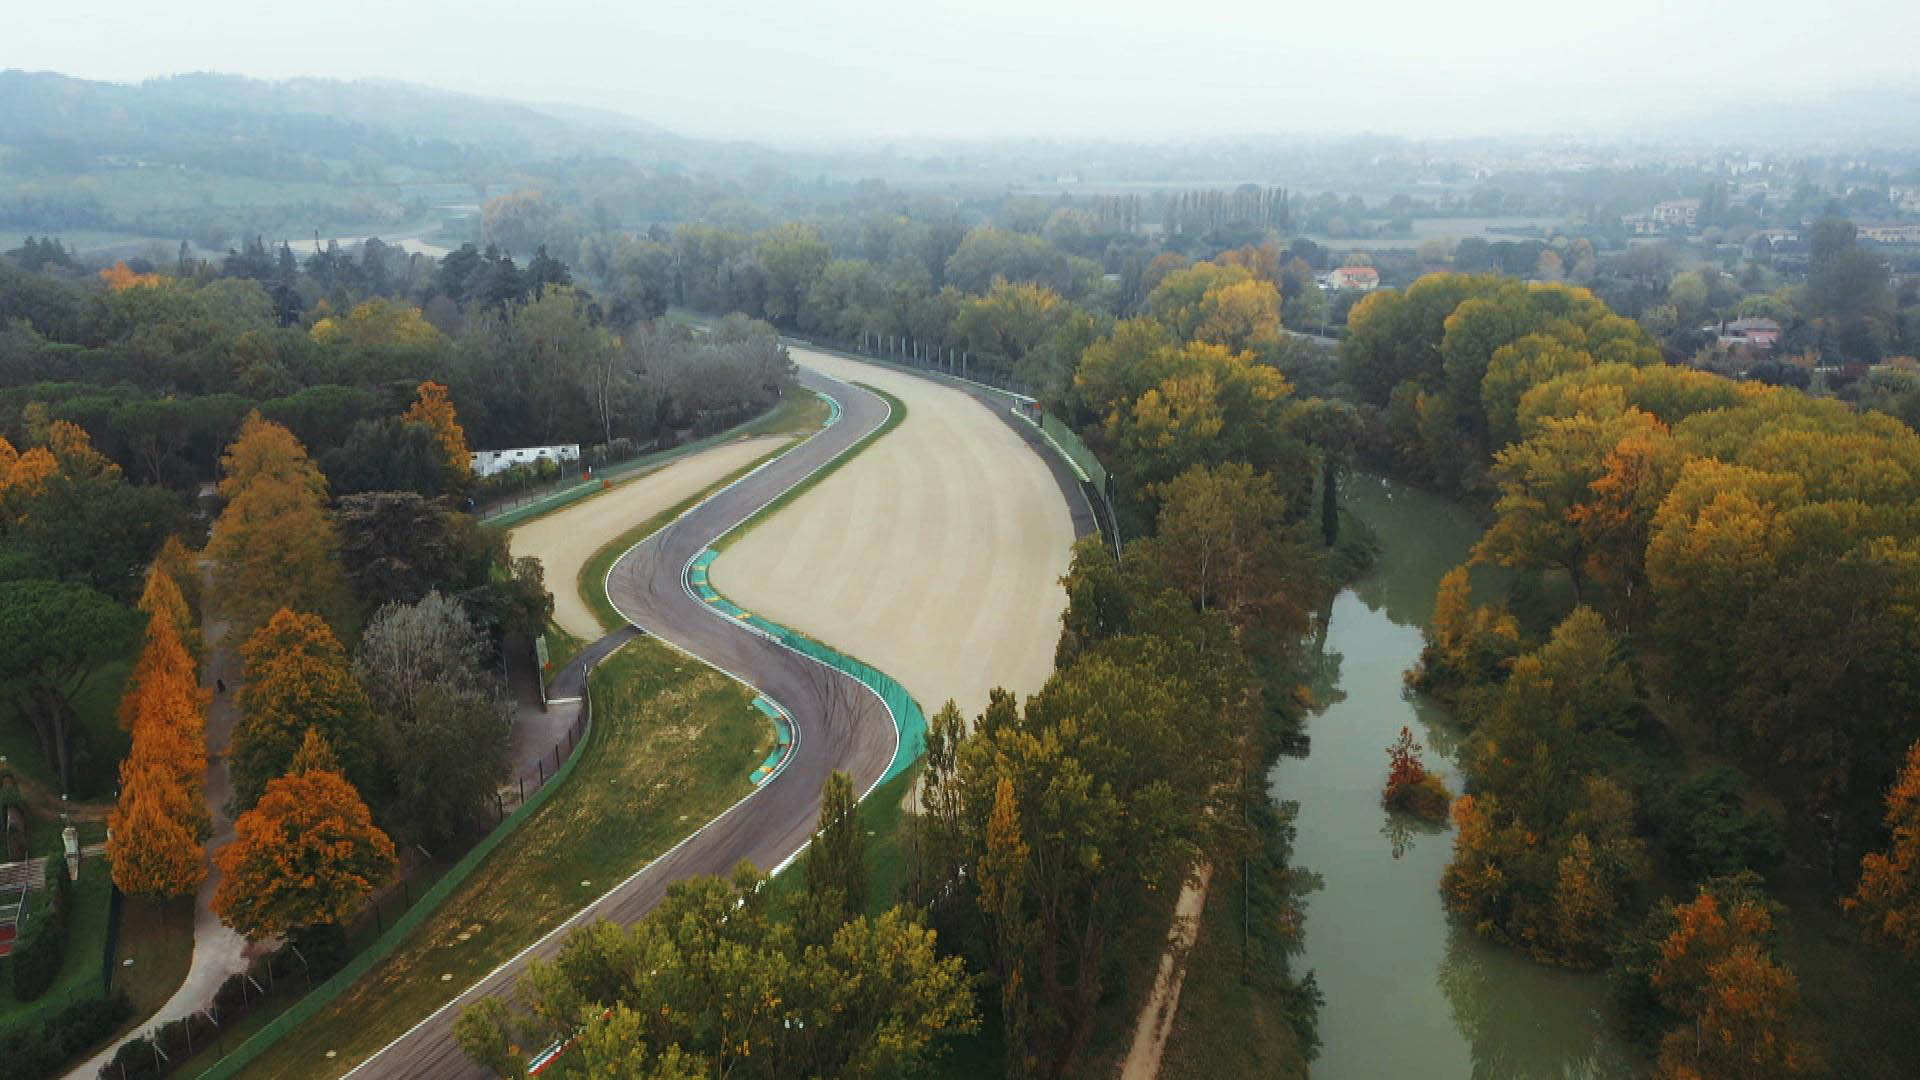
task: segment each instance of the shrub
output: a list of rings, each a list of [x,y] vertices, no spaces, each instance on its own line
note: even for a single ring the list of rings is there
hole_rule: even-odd
[[[1409,728],[1403,727],[1399,737],[1387,750],[1390,760],[1389,776],[1382,794],[1383,805],[1391,811],[1411,814],[1429,822],[1443,822],[1449,813],[1451,795],[1440,778],[1426,770],[1420,756],[1421,747],[1413,738]]]
[[[50,920],[31,932],[24,943],[17,946],[12,954],[13,994],[22,1002],[35,1000],[44,994],[57,978],[64,961],[66,938],[64,927]]]
[[[39,1025],[23,1027],[0,1037],[0,1074],[30,1080],[60,1075],[72,1058],[106,1038],[132,1015],[132,1006],[124,994],[108,997],[88,998],[67,1006]]]

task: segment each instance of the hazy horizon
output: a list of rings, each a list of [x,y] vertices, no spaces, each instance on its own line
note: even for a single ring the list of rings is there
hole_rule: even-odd
[[[1920,7],[1839,0],[1811,20],[1803,6],[1760,0],[1732,14],[1706,6],[1626,0],[1609,8],[1603,25],[1507,0],[1440,7],[1389,0],[1367,7],[1285,10],[1253,3],[1212,7],[1204,20],[1182,21],[1178,10],[1131,0],[1022,5],[999,1],[908,11],[868,0],[805,7],[722,0],[607,11],[577,0],[533,6],[433,0],[402,4],[349,0],[287,16],[236,0],[181,0],[163,11],[124,0],[74,0],[39,12],[0,44],[0,65],[124,83],[201,70],[280,78],[388,79],[523,101],[614,110],[685,135],[797,142],[863,137],[926,138],[1365,133],[1442,136],[1637,133],[1722,108],[1915,84],[1910,62],[1896,50],[1858,48],[1858,41],[1920,40]]]

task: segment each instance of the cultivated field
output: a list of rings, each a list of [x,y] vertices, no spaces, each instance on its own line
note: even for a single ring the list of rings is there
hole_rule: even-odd
[[[546,583],[555,600],[554,620],[565,630],[584,641],[596,640],[604,631],[573,585],[584,563],[609,539],[690,497],[724,477],[779,447],[786,439],[782,436],[762,436],[735,441],[677,460],[670,465],[510,530],[509,539],[514,556],[532,555],[542,560]]]
[[[905,422],[798,500],[732,543],[712,567],[713,586],[736,603],[851,654],[898,678],[930,714],[951,697],[970,719],[985,706],[989,689],[1001,685],[1024,695],[1037,691],[1050,672],[1066,595],[1057,582],[1067,569],[1074,534],[1063,496],[1044,463],[1001,419],[961,392],[897,372],[796,348],[794,361],[839,379],[867,383],[897,396],[908,406]]]

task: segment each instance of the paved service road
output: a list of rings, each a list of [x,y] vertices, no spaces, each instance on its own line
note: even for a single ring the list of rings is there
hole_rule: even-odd
[[[468,1061],[453,1042],[452,1027],[459,1010],[479,998],[508,991],[528,957],[552,957],[572,928],[602,918],[626,924],[641,920],[662,898],[670,883],[699,874],[726,874],[744,858],[765,870],[780,866],[805,844],[817,817],[821,787],[831,770],[848,770],[862,795],[884,774],[895,754],[897,735],[885,706],[860,683],[771,641],[698,601],[684,586],[686,565],[715,539],[883,424],[891,409],[879,396],[802,368],[799,382],[833,398],[843,411],[840,420],[787,453],[717,493],[616,561],[608,580],[609,598],[635,626],[735,676],[783,706],[793,719],[795,746],[782,770],[745,799],[353,1070],[360,1077],[484,1077],[488,1074]],[[759,528],[778,528],[777,517]]]

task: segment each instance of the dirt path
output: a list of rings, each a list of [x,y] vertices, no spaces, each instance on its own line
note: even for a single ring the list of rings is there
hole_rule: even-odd
[[[193,947],[189,969],[180,986],[159,1010],[128,1035],[115,1042],[69,1075],[90,1078],[113,1057],[121,1044],[168,1022],[185,1017],[206,1008],[227,978],[246,969],[248,943],[244,937],[225,926],[211,908],[218,873],[210,864],[208,875],[195,896]],[[241,685],[242,665],[235,646],[226,639],[226,623],[203,620],[203,634],[209,648],[202,672],[202,686],[212,695],[204,728],[209,758],[204,791],[212,822],[212,833],[205,846],[209,857],[233,839],[233,823],[223,810],[231,792],[226,753],[238,715],[236,698]],[[218,680],[224,680],[225,692],[218,691]]]
[[[903,400],[908,410],[904,423],[776,516],[731,543],[711,570],[714,587],[740,606],[818,638],[898,678],[930,714],[951,697],[971,721],[996,685],[1026,695],[1037,691],[1050,673],[1066,597],[1058,582],[1068,567],[1074,532],[1066,504],[1048,467],[1000,418],[959,390],[882,368],[794,347],[794,362],[837,378],[875,386]]]
[[[632,527],[669,508],[788,441],[784,437],[762,436],[727,443],[694,454],[585,500],[512,529],[508,535],[513,554],[537,556],[543,564],[547,586],[555,598],[554,620],[564,629],[587,642],[597,639],[605,632],[574,586],[579,570],[600,546]]]
[[[1164,1051],[1176,1017],[1188,959],[1198,934],[1212,872],[1210,867],[1201,867],[1195,881],[1184,885],[1177,902],[1167,941],[1153,986],[1136,1022],[1133,1041],[1119,1072],[1120,1080],[1156,1080]]]

